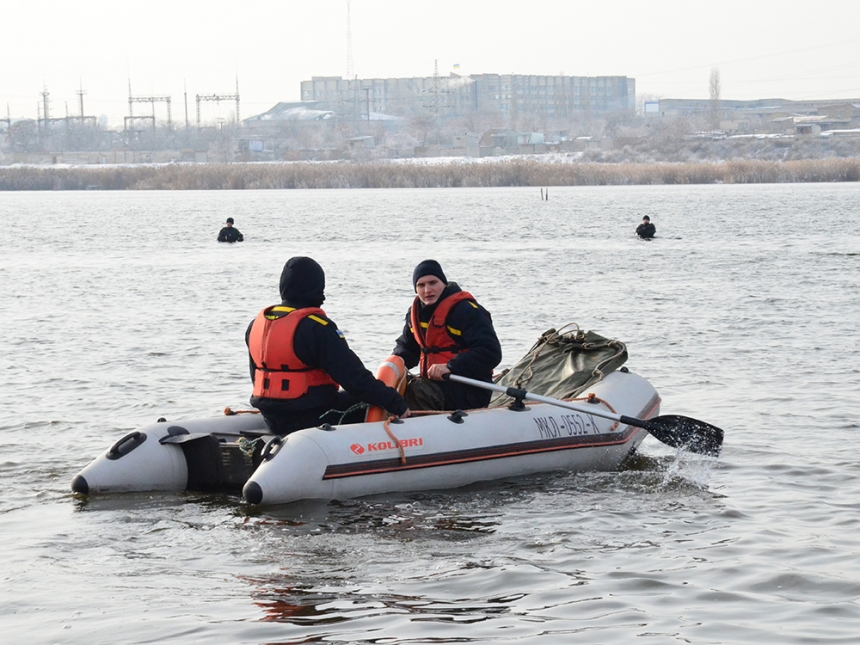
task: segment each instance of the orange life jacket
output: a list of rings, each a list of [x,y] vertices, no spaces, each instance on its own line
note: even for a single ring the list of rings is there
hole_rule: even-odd
[[[446,325],[447,317],[454,305],[464,300],[470,300],[476,308],[474,297],[469,292],[461,291],[447,297],[439,303],[428,323],[421,323],[419,319],[420,300],[416,297],[411,308],[411,326],[414,338],[421,349],[421,355],[419,364],[421,376],[426,377],[430,366],[436,364],[447,364],[458,352],[466,350],[461,348],[453,341],[452,336],[459,336],[462,332]]]
[[[277,399],[296,399],[307,393],[309,386],[338,385],[324,370],[307,366],[296,355],[294,349],[294,337],[297,326],[304,318],[309,317],[323,325],[331,323],[323,317],[325,313],[321,308],[304,308],[300,309],[279,305],[264,309],[259,313],[252,326],[249,337],[249,351],[256,368],[254,382],[253,396]]]

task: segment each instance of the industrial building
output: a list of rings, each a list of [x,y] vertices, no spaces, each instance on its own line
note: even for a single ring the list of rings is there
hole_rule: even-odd
[[[860,99],[804,100],[800,101],[775,98],[750,100],[667,99],[645,102],[643,115],[651,119],[659,118],[670,119],[703,117],[711,119],[719,130],[729,134],[765,133],[793,135],[798,134],[820,134],[824,132],[835,134],[856,134],[860,125]]]
[[[465,116],[475,114],[499,115],[511,118],[519,113],[547,117],[567,117],[579,114],[602,114],[635,110],[635,79],[624,76],[602,76],[598,77],[497,74],[476,74],[461,76],[453,73],[447,76],[377,79],[345,79],[338,77],[316,77],[301,83],[301,100],[316,102],[318,109],[334,111],[340,116],[357,120],[368,120],[369,115],[382,113],[408,117],[417,115],[450,116]]]

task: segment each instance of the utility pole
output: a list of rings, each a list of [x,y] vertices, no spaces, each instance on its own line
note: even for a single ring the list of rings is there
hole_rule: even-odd
[[[84,107],[84,96],[85,92],[82,88],[82,84],[81,82],[80,89],[76,92],[79,96],[79,101],[80,113],[81,121],[83,122],[85,114]]]
[[[45,85],[43,85],[41,109],[42,115],[38,121],[39,127],[38,131],[39,135],[40,148],[44,150],[49,137],[49,121],[50,107],[49,94]]]
[[[47,86],[43,86],[43,90],[41,94],[42,98],[42,113],[46,126],[49,118],[49,94],[46,87]]]

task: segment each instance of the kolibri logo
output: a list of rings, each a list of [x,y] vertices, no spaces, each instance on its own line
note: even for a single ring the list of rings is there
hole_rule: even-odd
[[[357,455],[361,455],[367,452],[379,452],[399,450],[401,446],[405,449],[410,448],[419,448],[424,446],[423,438],[403,439],[398,442],[390,440],[389,441],[375,442],[364,444],[355,443],[350,446],[350,450]]]

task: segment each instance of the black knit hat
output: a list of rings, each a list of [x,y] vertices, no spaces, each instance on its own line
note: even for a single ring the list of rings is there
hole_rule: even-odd
[[[234,220],[232,217],[228,217],[226,220],[226,223],[230,224],[234,224]]]
[[[432,275],[438,278],[447,285],[448,281],[440,265],[437,261],[430,259],[423,261],[416,266],[413,272],[413,276],[412,280],[414,289],[418,281],[422,276]]]
[[[282,300],[293,304],[317,307],[324,303],[325,275],[323,269],[316,261],[308,257],[293,257],[285,263],[280,279],[280,293]]]

